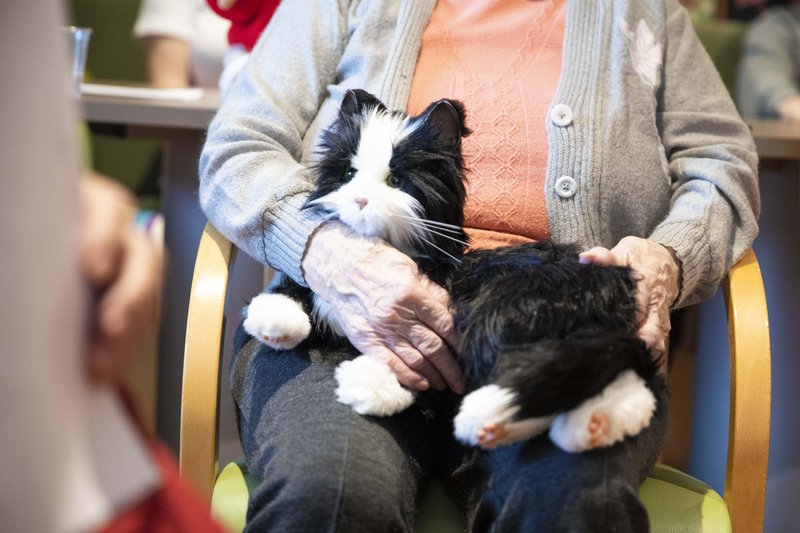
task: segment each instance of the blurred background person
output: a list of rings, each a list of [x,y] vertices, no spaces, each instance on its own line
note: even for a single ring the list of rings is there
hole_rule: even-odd
[[[225,54],[223,70],[219,78],[219,86],[223,97],[246,62],[249,55],[262,32],[271,19],[281,0],[207,0],[207,5],[219,15],[231,23],[228,33],[228,49]]]
[[[231,22],[216,15],[203,0],[142,0],[138,16],[132,32],[146,49],[148,79],[153,87],[164,88],[186,87],[191,85],[213,86],[217,84],[223,68],[223,61],[228,45],[226,36]]]
[[[743,54],[739,68],[736,94],[738,107],[742,115],[748,117],[776,117],[800,123],[800,0],[778,0],[767,3],[769,7],[759,15],[749,26],[744,37]]]

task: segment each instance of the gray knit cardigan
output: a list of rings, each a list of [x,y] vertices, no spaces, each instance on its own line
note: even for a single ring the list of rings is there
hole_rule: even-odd
[[[756,236],[759,199],[755,146],[715,69],[695,35],[689,16],[676,0],[569,0],[561,75],[552,106],[569,113],[553,113],[546,122],[549,156],[544,192],[551,237],[556,241],[611,247],[626,235],[648,237],[673,249],[682,265],[681,291],[675,307],[693,303],[711,295],[731,265],[744,253]],[[308,165],[314,161],[319,132],[331,123],[346,88],[364,88],[395,109],[405,109],[422,36],[436,0],[284,0],[255,48],[251,58],[211,124],[200,162],[200,203],[211,222],[246,253],[303,283],[300,263],[308,238],[324,218],[301,208],[313,185]],[[555,185],[564,176],[571,185],[567,193]]]

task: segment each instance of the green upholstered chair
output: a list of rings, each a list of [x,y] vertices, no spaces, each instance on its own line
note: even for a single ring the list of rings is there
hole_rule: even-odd
[[[660,463],[641,487],[640,494],[649,514],[654,532],[708,533],[717,532],[755,533],[762,531],[766,488],[770,414],[770,354],[767,310],[762,279],[755,255],[750,250],[732,269],[724,283],[730,343],[731,371],[731,401],[726,483],[724,498],[700,481]],[[258,482],[247,471],[243,460],[228,464],[218,474],[217,445],[219,377],[224,318],[224,304],[229,271],[236,253],[235,247],[209,224],[200,241],[192,286],[188,316],[183,385],[180,452],[180,472],[210,502],[214,514],[233,531],[242,531],[249,492]],[[464,520],[446,496],[440,484],[432,483],[426,488],[417,522],[417,531],[441,533],[464,530]]]

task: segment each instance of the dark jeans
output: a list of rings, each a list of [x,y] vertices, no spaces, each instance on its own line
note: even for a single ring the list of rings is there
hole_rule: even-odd
[[[473,531],[611,532],[648,531],[647,514],[638,499],[638,487],[657,459],[665,434],[666,408],[660,408],[650,426],[636,437],[615,446],[578,454],[567,453],[554,446],[546,435],[488,453],[459,445],[452,436],[452,417],[460,399],[448,393],[423,393],[412,407],[398,415],[384,418],[361,416],[335,400],[334,368],[344,358],[354,356],[352,348],[326,350],[325,356],[318,350],[275,353],[248,336],[240,329],[230,378],[239,411],[241,436],[249,470],[263,480],[250,497],[247,531],[277,532],[380,532],[413,531],[416,499],[421,484],[432,474],[441,478],[465,512]]]

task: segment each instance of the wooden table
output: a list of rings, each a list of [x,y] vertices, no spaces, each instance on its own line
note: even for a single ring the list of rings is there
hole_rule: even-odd
[[[83,96],[81,100],[83,117],[95,129],[105,129],[117,135],[128,137],[161,139],[164,143],[163,194],[162,209],[165,219],[165,243],[168,255],[159,346],[157,396],[157,432],[173,450],[178,450],[180,391],[186,316],[192,273],[197,246],[206,219],[199,207],[197,196],[198,184],[198,161],[207,128],[219,105],[218,90],[205,90],[202,99],[188,102],[90,96]]]
[[[772,159],[783,160],[800,160],[800,123],[791,123],[786,121],[768,120],[747,120],[752,132],[760,158],[766,160]]]

